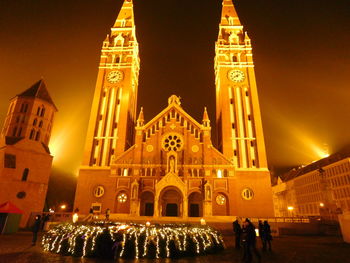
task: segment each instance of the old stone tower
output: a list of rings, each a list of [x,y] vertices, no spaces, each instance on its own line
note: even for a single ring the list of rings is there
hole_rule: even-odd
[[[44,207],[51,167],[53,158],[48,147],[55,113],[57,109],[50,96],[43,80],[40,80],[28,89],[10,100],[10,104],[3,128],[0,137],[0,189],[0,203],[11,202],[24,211],[21,221],[20,226],[25,228],[28,218],[32,212],[42,212]]]

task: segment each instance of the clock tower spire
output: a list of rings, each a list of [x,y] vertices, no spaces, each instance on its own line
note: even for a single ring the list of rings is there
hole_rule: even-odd
[[[223,0],[222,14],[219,29],[218,39],[216,43],[215,69],[216,93],[216,118],[218,130],[218,136],[219,148],[225,156],[231,159],[237,168],[250,169],[262,168],[266,169],[267,165],[263,133],[255,76],[251,42],[240,21],[234,6],[231,0]]]
[[[85,166],[109,166],[112,156],[120,154],[130,147],[133,143],[133,135],[136,118],[137,97],[138,89],[138,80],[140,64],[138,43],[136,37],[133,8],[133,4],[132,0],[125,0],[110,33],[103,42],[99,67],[89,124],[87,136],[83,164]]]

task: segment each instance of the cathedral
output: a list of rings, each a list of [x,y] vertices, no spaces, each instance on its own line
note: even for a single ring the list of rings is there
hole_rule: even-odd
[[[216,91],[216,122],[218,133],[218,148],[212,144],[211,133],[211,122],[205,107],[202,120],[198,121],[191,117],[185,110],[190,104],[190,100],[182,99],[175,95],[171,95],[157,116],[147,122],[144,118],[142,107],[137,113],[138,80],[140,67],[139,46],[137,41],[132,0],[125,0],[110,33],[103,42],[96,85],[87,134],[83,162],[80,168],[74,207],[87,214],[91,208],[98,213],[104,213],[106,209],[111,209],[111,219],[144,219],[156,221],[183,221],[198,220],[198,217],[211,221],[231,221],[234,216],[259,217],[273,216],[272,195],[269,172],[267,164],[262,125],[253,62],[251,41],[241,23],[231,0],[223,0],[214,64]]]

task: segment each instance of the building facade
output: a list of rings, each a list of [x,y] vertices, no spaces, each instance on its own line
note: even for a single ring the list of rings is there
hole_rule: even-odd
[[[44,207],[53,157],[51,155],[48,146],[50,139],[54,116],[57,110],[48,92],[44,81],[40,80],[22,93],[11,99],[9,108],[0,137],[0,186],[2,190],[0,192],[0,203],[11,202],[24,211],[21,221],[20,226],[25,227],[29,217],[32,212],[42,212]]]
[[[338,213],[345,211],[350,211],[350,151],[345,150],[313,163],[309,165],[292,170],[282,176],[277,185],[273,186],[274,208],[276,216],[317,216],[328,217],[336,219]]]
[[[91,207],[101,212],[109,208],[115,216],[135,217],[148,216],[154,219],[202,217],[214,220],[220,218],[230,220],[229,216],[273,216],[270,174],[267,168],[266,157],[254,70],[251,44],[247,34],[243,29],[231,0],[223,0],[222,15],[216,47],[215,67],[216,81],[216,102],[219,148],[214,148],[211,138],[211,126],[206,107],[201,122],[196,121],[185,111],[179,97],[171,95],[165,108],[150,121],[145,122],[142,108],[136,117],[138,81],[140,63],[133,11],[133,4],[131,0],[125,0],[116,21],[109,34],[103,43],[99,68],[87,136],[83,162],[80,168],[74,207],[86,214]]]

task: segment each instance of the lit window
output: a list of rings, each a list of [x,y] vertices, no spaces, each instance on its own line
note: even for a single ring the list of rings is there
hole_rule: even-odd
[[[241,194],[243,199],[247,200],[251,200],[253,198],[254,194],[254,193],[250,188],[247,188],[243,189]]]
[[[217,195],[216,199],[216,203],[219,205],[225,205],[226,203],[226,197],[224,195],[220,194],[218,195]]]
[[[118,195],[117,199],[119,203],[125,203],[127,200],[127,195],[124,193],[122,193]]]
[[[103,186],[98,186],[94,189],[93,193],[95,197],[101,197],[103,196],[105,191]]]

